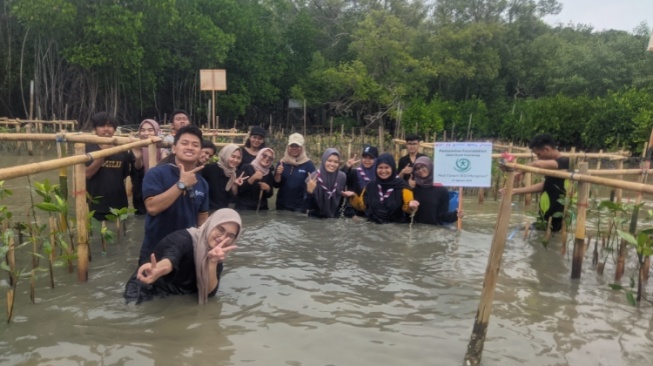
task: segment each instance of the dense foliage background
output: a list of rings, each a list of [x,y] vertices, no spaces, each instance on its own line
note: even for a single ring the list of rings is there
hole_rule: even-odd
[[[35,114],[41,118],[74,118],[85,124],[94,112],[107,109],[127,123],[137,123],[144,117],[162,118],[176,108],[190,110],[196,123],[206,123],[209,93],[199,91],[199,69],[226,68],[229,92],[218,94],[218,111],[222,125],[239,121],[239,126],[274,123],[284,126],[300,121],[302,110],[288,110],[288,98],[305,99],[308,105],[309,126],[318,130],[333,116],[337,126],[376,128],[381,122],[391,132],[399,121],[404,128],[431,134],[454,130],[456,138],[498,137],[525,142],[535,133],[546,131],[555,134],[563,145],[597,149],[624,146],[631,149],[648,138],[653,122],[653,55],[645,52],[650,29],[643,23],[631,32],[617,31],[596,32],[584,25],[549,26],[541,19],[562,9],[554,0],[134,0],[0,0],[0,116],[27,117],[29,106],[29,81],[35,80]]]

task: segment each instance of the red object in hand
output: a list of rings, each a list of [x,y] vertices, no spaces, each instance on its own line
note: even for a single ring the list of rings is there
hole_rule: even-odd
[[[510,154],[506,151],[504,151],[501,155],[505,162],[507,162],[511,163],[515,161],[515,156],[511,154]]]

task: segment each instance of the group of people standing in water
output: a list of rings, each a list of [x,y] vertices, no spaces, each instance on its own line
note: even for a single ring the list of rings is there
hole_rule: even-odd
[[[213,144],[203,139],[201,131],[190,123],[188,115],[181,110],[172,114],[173,135],[164,139],[172,143],[170,150],[162,148],[157,152],[158,165],[150,167],[147,147],[87,162],[87,183],[90,195],[98,199],[90,202],[98,220],[104,219],[110,206],[122,201],[125,208],[126,196],[123,180],[128,174],[132,177],[134,207],[146,216],[144,237],[137,270],[127,284],[124,295],[127,300],[141,302],[157,295],[199,293],[199,302],[203,303],[217,291],[224,260],[243,230],[238,210],[269,210],[268,201],[277,189],[276,209],[296,212],[319,218],[361,217],[377,223],[407,222],[412,215],[414,221],[427,224],[443,224],[455,221],[463,212],[449,211],[448,189],[433,184],[433,165],[428,157],[416,155],[417,148],[409,148],[402,170],[398,171],[393,155],[386,153],[380,154],[375,146],[365,146],[360,160],[348,159],[341,169],[344,160],[337,148],[326,149],[317,168],[306,154],[304,137],[297,133],[290,135],[282,157],[277,161],[275,151],[265,145],[266,131],[258,126],[252,128],[244,146],[230,144],[219,150],[217,161],[211,162],[210,157],[217,152]],[[117,127],[117,120],[104,112],[93,117],[93,129],[98,136],[111,137]],[[140,125],[139,136],[143,139],[161,135],[157,121],[146,119]],[[88,146],[89,152],[109,146]],[[418,136],[412,135],[406,138],[413,145]]]

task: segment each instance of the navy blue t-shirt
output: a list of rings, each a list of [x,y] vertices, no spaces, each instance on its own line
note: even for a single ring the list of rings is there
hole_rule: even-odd
[[[281,181],[278,183],[275,182],[275,187],[279,188],[277,193],[276,210],[285,210],[301,212],[306,212],[307,207],[306,194],[306,181],[308,174],[315,171],[315,166],[310,160],[298,166],[293,166],[289,164],[283,163],[284,169],[281,176]]]
[[[197,214],[209,211],[208,184],[200,174],[196,172],[197,184],[185,192],[167,209],[155,216],[146,215],[145,232],[140,254],[139,263],[147,262],[155,246],[167,235],[175,231],[197,226]],[[171,164],[151,168],[145,175],[143,181],[142,192],[144,200],[167,191],[179,181],[179,168]]]

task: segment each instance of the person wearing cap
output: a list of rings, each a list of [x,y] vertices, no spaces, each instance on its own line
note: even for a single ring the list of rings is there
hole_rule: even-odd
[[[342,170],[347,176],[347,189],[354,192],[359,196],[366,187],[369,182],[374,182],[376,175],[376,159],[378,156],[378,149],[374,146],[366,146],[363,150],[360,161],[356,160],[356,154],[353,159],[349,159]],[[344,214],[347,217],[360,216],[365,218],[365,213],[356,209],[348,201]],[[361,165],[355,168],[353,166],[358,163],[359,161]]]
[[[316,170],[312,161],[308,158],[304,148],[305,141],[303,136],[297,132],[289,136],[288,144],[283,157],[280,161],[276,168],[274,178],[274,185],[278,190],[276,204],[276,210],[285,210],[299,212],[306,212],[307,208],[306,195],[306,179],[308,175]]]
[[[265,147],[266,130],[259,126],[253,126],[250,131],[250,133],[245,143],[245,147],[241,150],[243,154],[241,163],[239,167],[240,168],[247,164],[251,164],[254,160],[261,149]]]

